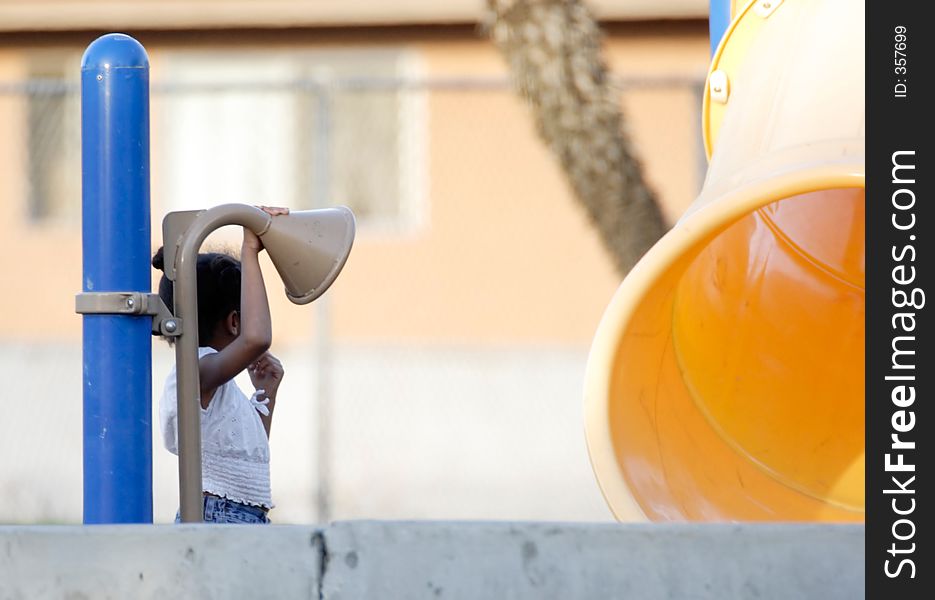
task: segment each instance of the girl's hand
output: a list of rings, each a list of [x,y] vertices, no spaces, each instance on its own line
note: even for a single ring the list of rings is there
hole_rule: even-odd
[[[259,253],[263,248],[262,240],[249,228],[243,227],[243,245],[244,249]],[[273,217],[281,215],[289,215],[289,209],[282,207],[257,206],[262,210]]]
[[[247,370],[254,388],[258,390],[263,389],[266,397],[275,400],[278,388],[284,375],[284,370],[281,362],[269,352],[266,352],[253,363],[248,366]]]
[[[276,207],[264,206],[256,206],[271,216],[288,215],[289,213],[289,208],[283,207]]]
[[[242,252],[249,251],[258,254],[263,249],[263,245],[259,237],[250,229],[246,227],[243,227],[243,235]]]

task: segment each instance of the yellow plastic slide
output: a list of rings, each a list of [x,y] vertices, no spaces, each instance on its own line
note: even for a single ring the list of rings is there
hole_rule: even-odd
[[[864,512],[864,5],[846,0],[763,0],[747,4],[735,17],[712,62],[705,95],[704,130],[710,163],[703,191],[680,221],[633,269],[610,302],[594,340],[588,362],[585,397],[587,439],[592,463],[604,496],[618,519],[662,521],[863,521]]]

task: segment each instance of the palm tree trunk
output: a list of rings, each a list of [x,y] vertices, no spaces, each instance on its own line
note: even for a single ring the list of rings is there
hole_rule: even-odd
[[[580,0],[487,0],[489,10],[486,29],[509,63],[514,83],[531,107],[539,134],[557,156],[577,197],[597,229],[618,270],[624,275],[667,229],[655,195],[648,186],[630,141],[626,135],[618,95],[612,87],[601,54],[601,34],[595,21]]]

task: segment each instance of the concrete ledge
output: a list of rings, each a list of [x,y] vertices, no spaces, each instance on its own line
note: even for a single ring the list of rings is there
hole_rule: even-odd
[[[629,597],[644,600],[852,599],[864,596],[864,530],[862,526],[797,525],[627,525],[605,524],[448,522],[361,522],[340,522],[323,529],[306,526],[190,526],[0,527],[0,598],[307,598],[332,600],[378,598],[485,598],[548,599]]]
[[[321,541],[316,528],[295,526],[266,528],[229,525],[128,526],[72,526],[0,527],[0,599],[61,599],[76,600],[105,599],[318,598],[321,550]]]
[[[862,526],[770,525],[647,525],[516,523],[424,523],[351,522],[334,524],[326,531],[326,564],[322,597],[331,600],[361,598],[499,598],[536,599],[621,598],[689,600],[766,599],[792,599],[851,600],[864,597],[864,536]]]

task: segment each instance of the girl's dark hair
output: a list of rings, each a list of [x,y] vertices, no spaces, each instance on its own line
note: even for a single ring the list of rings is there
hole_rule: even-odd
[[[198,304],[199,346],[210,344],[216,326],[232,311],[240,311],[241,285],[241,262],[225,253],[199,253],[196,264]],[[152,266],[163,272],[159,285],[158,294],[170,311],[174,310],[173,282],[165,276],[164,251],[161,246],[152,258]]]

